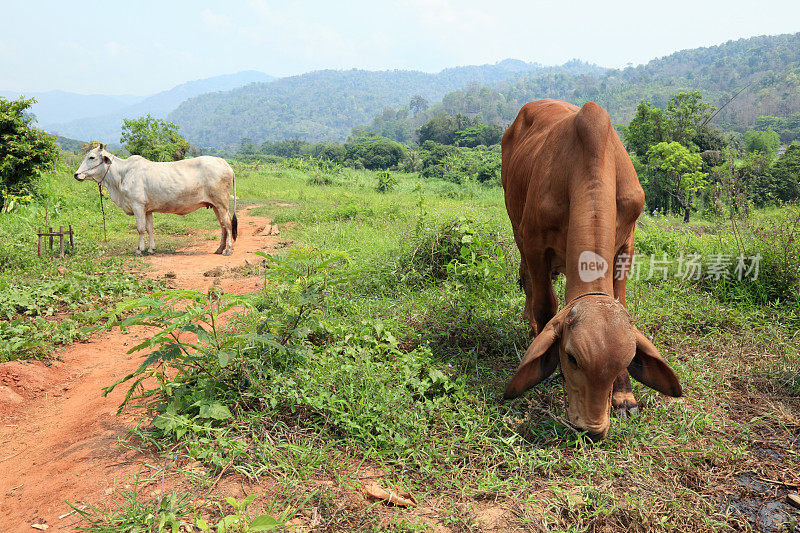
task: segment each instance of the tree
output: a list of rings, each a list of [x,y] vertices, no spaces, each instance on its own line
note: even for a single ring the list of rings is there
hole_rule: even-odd
[[[775,156],[780,145],[780,139],[778,134],[771,129],[764,131],[747,131],[745,134],[745,148],[747,152],[761,152],[771,157]]]
[[[661,142],[678,142],[692,151],[714,149],[720,149],[724,143],[719,133],[708,126],[707,121],[715,107],[703,102],[700,91],[678,93],[669,100],[666,109],[660,109],[644,101],[640,103],[634,116],[627,128],[622,128],[627,148],[641,157],[646,155],[651,147]]]
[[[410,100],[409,107],[415,116],[422,112],[426,111],[429,106],[429,102],[425,98],[418,94]]]
[[[778,158],[771,170],[772,181],[771,186],[772,192],[776,200],[783,201],[796,201],[800,196],[800,145],[792,144],[783,155]]]
[[[662,142],[655,145],[647,152],[648,165],[652,170],[655,179],[659,181],[659,185],[677,202],[684,215],[684,221],[688,223],[695,196],[708,184],[707,173],[701,172],[703,163],[699,154],[691,153],[684,145],[674,142]]]
[[[140,155],[152,161],[175,161],[183,159],[190,150],[190,145],[177,131],[179,127],[174,123],[155,118],[149,115],[136,119],[127,119],[123,121],[122,133],[120,141],[131,154]]]
[[[253,155],[259,153],[259,147],[253,143],[253,139],[245,137],[241,139],[239,149],[236,155]]]
[[[16,100],[7,100],[0,97],[0,187],[5,192],[0,199],[0,209],[8,193],[18,194],[24,190],[32,188],[35,178],[55,161],[58,156],[58,149],[52,136],[32,126],[35,118],[25,111],[37,100],[20,98]]]
[[[361,136],[350,136],[344,146],[347,160],[357,163],[361,163],[365,169],[380,169],[384,170],[392,167],[396,167],[405,157],[405,149],[402,144],[396,142],[386,138],[372,135],[365,135]]]
[[[622,128],[623,134],[626,144],[627,149],[642,157],[646,155],[650,147],[667,139],[667,128],[663,110],[652,105],[643,100],[638,106],[635,114],[627,128]]]
[[[467,127],[456,132],[456,141],[458,146],[471,147],[475,147],[481,145],[489,146],[497,144],[501,141],[503,134],[503,129],[499,126],[487,126],[483,124]]]
[[[455,141],[455,134],[458,129],[453,116],[442,113],[433,117],[426,123],[420,127],[418,131],[419,143],[422,144],[428,141],[432,141],[441,144],[453,145]]]
[[[667,130],[669,140],[677,142],[690,149],[696,149],[695,137],[701,135],[707,126],[707,122],[715,107],[702,102],[702,94],[698,91],[691,92],[680,92],[673,96],[668,103],[664,115],[666,120]]]
[[[328,142],[324,143],[320,143],[315,151],[314,156],[317,159],[330,161],[336,163],[341,163],[345,160],[347,153],[343,145],[333,142]]]

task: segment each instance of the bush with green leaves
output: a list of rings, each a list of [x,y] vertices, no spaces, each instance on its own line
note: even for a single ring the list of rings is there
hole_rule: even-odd
[[[381,193],[385,193],[390,191],[397,185],[397,180],[389,171],[385,171],[378,174],[378,182],[376,186],[376,190]]]
[[[800,199],[800,144],[794,144],[789,146],[785,153],[779,157],[770,170],[771,179],[771,189],[774,195],[775,199],[781,202],[791,202]]]
[[[449,279],[461,286],[465,286],[482,289],[504,278],[507,271],[507,253],[500,229],[465,218],[461,218],[442,221],[422,216],[418,221],[413,233],[403,246],[404,250],[398,258],[398,275],[407,283],[416,283],[427,284]]]
[[[474,180],[491,185],[500,185],[500,177],[501,155],[499,145],[491,148],[484,147],[472,148],[460,148],[426,141],[420,150],[422,162],[420,177],[442,179],[459,184],[470,180]]]
[[[738,305],[744,308],[782,308],[794,310],[795,320],[800,309],[800,208],[786,206],[780,209],[762,212],[748,221],[735,225],[733,233],[698,235],[692,230],[677,229],[666,221],[647,216],[642,216],[636,236],[636,252],[646,264],[650,256],[671,258],[671,277],[680,277],[676,271],[679,258],[695,254],[705,262],[716,260],[725,265],[726,272],[714,277],[704,270],[699,279],[690,279],[685,282],[713,295],[720,301]],[[741,269],[739,274],[736,270],[738,265]]]
[[[763,131],[747,131],[745,134],[745,148],[747,152],[760,152],[772,157],[774,157],[780,144],[780,139],[778,134],[770,129]]]
[[[350,136],[344,146],[346,153],[346,159],[353,164],[372,170],[384,170],[397,167],[403,161],[405,154],[405,148],[402,144],[387,138],[374,135],[362,135],[360,136]]]
[[[347,152],[345,148],[342,144],[334,142],[327,142],[323,143],[316,144],[313,154],[313,157],[320,160],[324,160],[340,164],[344,162],[347,156]]]
[[[59,151],[52,136],[34,127],[34,118],[29,109],[36,99],[24,99],[10,100],[0,97],[0,210],[4,209],[9,195],[19,195],[36,190],[36,177],[55,162]]]
[[[148,115],[135,119],[123,119],[122,133],[120,141],[131,154],[138,155],[152,161],[176,161],[185,158],[189,152],[190,144],[178,133],[179,125],[154,117]]]

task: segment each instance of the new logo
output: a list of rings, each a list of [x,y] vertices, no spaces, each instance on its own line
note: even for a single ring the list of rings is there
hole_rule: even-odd
[[[591,251],[585,251],[580,254],[578,261],[578,272],[580,279],[584,282],[591,282],[604,277],[608,269],[608,263],[603,257]]]

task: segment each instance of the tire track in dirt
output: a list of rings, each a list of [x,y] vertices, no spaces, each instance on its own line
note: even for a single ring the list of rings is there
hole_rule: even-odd
[[[64,501],[99,504],[108,499],[118,478],[133,475],[148,458],[144,454],[118,445],[119,440],[137,423],[136,413],[115,414],[126,389],[120,386],[107,397],[101,397],[101,388],[132,371],[140,364],[142,354],[126,354],[127,350],[151,334],[147,327],[132,327],[125,333],[115,330],[92,337],[86,343],[75,343],[56,352],[62,361],[0,363],[0,532],[30,531],[33,523],[47,524],[50,531],[72,531],[79,521],[73,516],[58,518],[71,510]],[[147,260],[151,268],[140,273],[151,278],[166,278],[168,287],[205,290],[215,284],[226,292],[241,294],[257,290],[262,283],[259,278],[247,275],[247,265],[260,261],[254,251],[275,249],[286,245],[275,233],[269,218],[248,216],[248,208],[239,212],[240,233],[231,256],[213,255],[217,242],[200,238],[179,252],[153,255]]]

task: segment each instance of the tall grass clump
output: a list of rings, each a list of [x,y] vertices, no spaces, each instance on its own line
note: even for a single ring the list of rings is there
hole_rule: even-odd
[[[418,220],[413,232],[403,245],[397,261],[397,273],[404,283],[409,284],[427,285],[448,279],[460,285],[468,285],[473,288],[485,288],[489,284],[505,279],[509,273],[508,262],[510,244],[501,229],[489,223],[482,223],[463,217],[444,220],[423,216]]]

